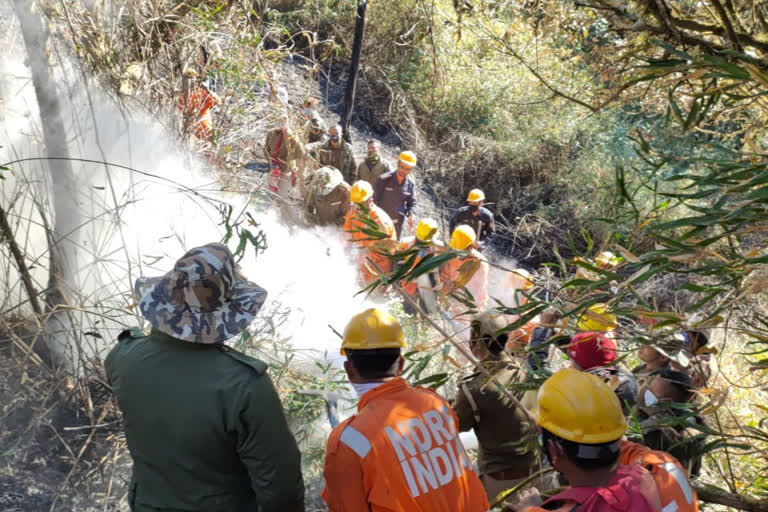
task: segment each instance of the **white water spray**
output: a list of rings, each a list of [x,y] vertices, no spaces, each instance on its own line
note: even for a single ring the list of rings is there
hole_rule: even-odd
[[[168,136],[164,129],[144,115],[133,114],[130,121],[93,89],[89,100],[81,91],[62,112],[73,135],[69,147],[73,158],[93,160],[97,163],[73,162],[78,181],[79,212],[54,212],[77,214],[83,221],[76,279],[71,285],[78,293],[72,300],[81,330],[101,335],[84,338],[80,332],[62,333],[55,337],[63,352],[78,352],[87,358],[104,354],[122,329],[142,321],[133,307],[132,282],[141,275],[159,275],[171,269],[175,260],[192,247],[222,240],[225,232],[219,207],[230,204],[236,214],[247,209],[259,225],[266,235],[268,248],[257,256],[250,249],[241,262],[244,274],[268,290],[269,295],[261,317],[280,314],[281,324],[270,334],[289,344],[307,361],[328,358],[338,365],[340,341],[329,326],[341,331],[349,317],[365,307],[365,300],[357,294],[356,269],[347,259],[340,230],[329,228],[300,229],[283,226],[273,212],[260,212],[249,204],[250,195],[220,191],[220,185]],[[41,156],[45,151],[34,133],[39,133],[37,104],[27,67],[9,53],[4,56],[0,76],[3,119],[0,123],[0,163]],[[30,182],[38,182],[50,171],[42,160],[11,165],[12,178],[0,182],[3,204],[8,205],[14,196],[22,197],[25,208],[12,212],[21,229],[27,230],[25,247],[32,258],[42,258],[34,272],[38,290],[44,289],[46,244],[41,215],[31,206],[33,194],[46,198],[47,188],[25,186]],[[24,295],[13,278],[6,283],[4,310]],[[77,82],[71,76],[57,78]]]

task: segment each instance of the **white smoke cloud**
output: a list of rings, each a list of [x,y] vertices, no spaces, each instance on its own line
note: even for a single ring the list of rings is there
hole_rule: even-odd
[[[94,88],[90,89],[90,103],[82,87],[73,87],[78,93],[65,105],[63,114],[70,133],[70,151],[73,158],[110,162],[111,167],[98,163],[73,163],[78,180],[77,197],[82,222],[77,267],[74,302],[83,308],[78,317],[82,329],[101,334],[103,342],[77,334],[62,344],[85,343],[88,356],[106,351],[120,330],[141,321],[132,306],[132,281],[140,275],[159,275],[171,269],[175,260],[192,247],[223,240],[224,232],[218,206],[228,202],[238,214],[248,203],[249,195],[222,191],[214,177],[171,138],[163,127],[139,110],[132,110],[130,119]],[[245,274],[270,292],[262,313],[267,315],[279,312],[284,318],[276,334],[308,359],[327,356],[339,365],[339,339],[327,325],[341,331],[351,315],[365,308],[365,299],[357,296],[356,268],[347,260],[340,230],[328,228],[300,229],[283,226],[273,211],[247,207],[266,234],[269,249],[256,257],[251,250],[241,263]],[[29,70],[17,52],[5,51],[0,68],[0,162],[45,155],[40,143],[39,116]],[[2,199],[5,205],[14,194],[31,195],[34,190],[18,186],[23,176],[30,180],[40,179],[48,169],[36,162],[12,165],[17,179],[2,182]],[[39,218],[29,228],[27,245],[33,257],[42,257],[35,274],[40,291],[46,280],[45,239]],[[77,84],[78,73],[59,68],[56,78]],[[17,289],[11,301],[23,296]]]

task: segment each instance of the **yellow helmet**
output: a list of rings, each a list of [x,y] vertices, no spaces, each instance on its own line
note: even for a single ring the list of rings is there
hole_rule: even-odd
[[[199,76],[197,71],[193,68],[188,68],[184,69],[183,74],[184,76],[190,78],[194,78]]]
[[[485,200],[485,196],[483,191],[479,189],[472,189],[469,193],[467,197],[467,202],[474,202],[483,201]]]
[[[415,234],[417,239],[424,242],[431,242],[434,237],[437,233],[438,229],[438,224],[434,219],[430,218],[426,218],[421,220],[418,224],[416,228]]]
[[[408,151],[402,151],[399,156],[399,161],[411,167],[416,166],[417,162],[417,158],[414,152]]]
[[[341,355],[346,355],[346,349],[364,349],[405,348],[406,344],[402,328],[398,320],[393,316],[382,309],[370,308],[363,312],[353,316],[345,328],[341,348]]]
[[[366,201],[373,196],[373,189],[370,183],[366,181],[362,180],[357,180],[352,186],[350,190],[350,201],[353,203],[358,203]]]
[[[534,414],[538,425],[561,438],[581,444],[597,444],[613,442],[621,438],[627,429],[627,424],[618,398],[612,389],[601,379],[589,373],[570,368],[566,368],[559,371],[546,380],[538,390],[537,405]]]
[[[459,250],[465,250],[475,242],[476,238],[474,230],[469,225],[462,224],[455,228],[451,235],[450,246],[452,249]]]
[[[577,326],[580,330],[587,331],[599,331],[597,332],[613,331],[617,325],[617,315],[608,312],[608,306],[603,303],[596,303],[589,307],[587,311],[577,319]]]

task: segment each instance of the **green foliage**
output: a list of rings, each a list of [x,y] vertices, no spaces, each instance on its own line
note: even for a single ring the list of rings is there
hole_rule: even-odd
[[[254,256],[258,256],[259,252],[264,252],[267,248],[266,234],[261,230],[254,234],[251,230],[243,226],[244,221],[251,226],[258,228],[259,224],[248,211],[242,212],[233,222],[232,218],[233,208],[231,204],[223,204],[221,208],[222,223],[219,225],[223,225],[226,231],[222,241],[223,244],[227,244],[234,236],[238,242],[236,249],[232,252],[238,263],[244,257],[249,246],[252,246]],[[243,212],[246,218],[243,220]]]

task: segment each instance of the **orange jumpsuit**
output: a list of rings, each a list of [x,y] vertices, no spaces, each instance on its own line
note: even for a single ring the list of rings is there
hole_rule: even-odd
[[[475,260],[479,261],[479,266],[476,271],[472,273],[465,286],[472,295],[475,303],[476,309],[481,310],[485,309],[488,300],[487,291],[487,286],[489,270],[489,266],[486,260],[479,251],[472,249],[471,256],[464,258],[455,258],[447,262],[442,269],[442,279],[445,284],[444,290],[449,289],[451,285],[448,283],[453,283],[459,278],[462,265],[466,263],[471,263]],[[458,306],[461,311],[465,308],[462,304]]]
[[[427,255],[431,253],[437,254],[444,249],[440,242],[424,243],[417,243],[416,238],[414,237],[408,237],[400,241],[400,251],[407,251],[415,248],[420,251],[415,260],[412,268],[416,266]],[[418,289],[418,283],[415,279],[410,281],[402,281],[401,286],[404,292],[410,296],[411,298],[418,299],[419,290]]]
[[[396,233],[394,224],[388,214],[376,205],[372,205],[370,209],[371,219],[378,225],[379,231],[388,234],[389,238],[382,240],[372,240],[369,235],[358,230],[365,229],[369,227],[358,218],[362,214],[353,204],[348,208],[344,223],[344,231],[349,234],[349,241],[358,246],[358,260],[364,282],[366,285],[378,278],[378,272],[367,260],[368,258],[381,268],[383,272],[389,272],[391,268],[391,261],[382,252],[388,252],[396,240]],[[391,239],[390,245],[386,244]]]
[[[449,511],[454,512],[487,512],[489,507],[484,489],[458,436],[458,419],[448,403],[431,390],[410,386],[403,378],[394,378],[365,393],[358,403],[358,413],[335,427],[328,438],[324,467],[325,488],[322,494],[330,512],[391,512],[396,511],[419,512]]]
[[[219,98],[215,93],[210,92],[207,88],[200,86],[194,86],[194,88],[190,93],[183,95],[179,98],[178,107],[183,113],[186,125],[186,132],[191,126],[191,131],[198,139],[211,142],[212,128],[212,122],[210,110],[221,102]]]
[[[674,510],[678,512],[698,512],[698,500],[696,492],[691,484],[683,467],[673,456],[665,452],[652,450],[645,446],[627,441],[621,441],[619,464],[624,465],[639,464],[647,469],[652,474],[660,494],[663,510]]]
[[[507,343],[507,349],[514,350],[524,349],[529,342],[534,329],[540,326],[540,321],[537,317],[527,322],[515,330],[508,334]],[[510,322],[511,323],[517,320],[516,314]]]
[[[659,505],[662,511],[673,510],[677,512],[698,512],[698,499],[695,491],[688,478],[684,469],[676,459],[666,452],[652,450],[645,446],[625,440],[621,442],[619,460],[621,466],[639,465],[645,468],[653,478],[659,499]],[[539,512],[543,510],[538,507],[527,508],[525,512]],[[563,511],[570,511],[574,504],[564,504]]]

